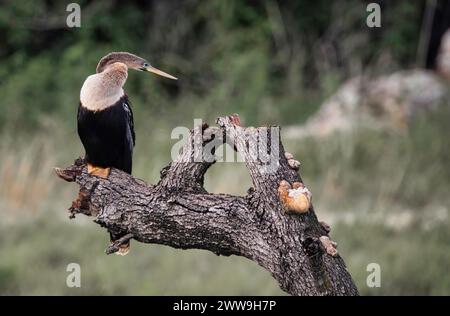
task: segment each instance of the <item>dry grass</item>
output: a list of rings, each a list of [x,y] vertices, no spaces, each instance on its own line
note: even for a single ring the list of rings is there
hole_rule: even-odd
[[[406,135],[387,135],[382,132],[362,132],[356,135],[339,136],[318,142],[309,139],[301,143],[286,143],[286,148],[302,161],[301,171],[306,183],[313,193],[313,200],[319,218],[333,223],[332,238],[336,240],[362,294],[450,294],[449,282],[445,277],[448,264],[449,199],[447,194],[450,184],[449,170],[448,113],[444,112],[426,118]],[[157,246],[134,245],[135,251],[123,261],[102,255],[108,240],[107,233],[82,216],[70,224],[64,212],[76,193],[76,186],[63,183],[53,175],[52,167],[68,165],[80,152],[81,148],[73,132],[67,131],[60,134],[41,133],[20,139],[3,134],[0,149],[0,248],[8,253],[8,259],[0,261],[0,293],[9,294],[270,294],[282,294],[271,277],[255,265],[241,258],[218,258],[203,251],[182,252]],[[152,183],[158,181],[159,171],[168,161],[170,148],[169,129],[161,127],[150,132],[145,129],[138,131],[141,136],[135,159],[136,163],[134,174]],[[244,194],[252,183],[243,164],[221,163],[215,165],[206,176],[206,188],[212,192]],[[83,290],[73,291],[65,286],[65,267],[70,262],[80,262],[86,270]],[[382,289],[370,289],[365,286],[366,267],[371,261],[380,263],[384,272]],[[109,278],[118,271],[128,271],[115,278]],[[34,269],[29,267],[29,262],[36,262]]]

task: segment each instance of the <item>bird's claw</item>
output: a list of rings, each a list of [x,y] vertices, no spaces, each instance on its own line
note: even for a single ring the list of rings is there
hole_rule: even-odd
[[[108,178],[111,168],[105,168],[94,166],[88,163],[87,167],[88,169],[88,174],[103,178]]]

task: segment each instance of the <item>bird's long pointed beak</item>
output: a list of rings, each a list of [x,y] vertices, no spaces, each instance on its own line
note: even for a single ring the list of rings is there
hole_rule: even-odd
[[[157,75],[161,76],[175,80],[177,80],[179,79],[175,77],[156,68],[152,66],[147,66],[149,67],[144,68],[144,72],[145,71],[157,74]]]

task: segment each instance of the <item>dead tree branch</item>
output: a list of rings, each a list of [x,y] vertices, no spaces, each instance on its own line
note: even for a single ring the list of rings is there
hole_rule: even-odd
[[[283,290],[293,295],[358,295],[357,290],[341,258],[335,250],[335,243],[329,240],[327,228],[318,222],[312,204],[300,213],[289,213],[280,199],[278,188],[282,179],[292,184],[302,182],[289,154],[285,154],[279,135],[279,128],[257,128],[241,126],[237,114],[217,119],[218,127],[203,126],[195,128],[177,158],[161,171],[161,179],[157,185],[151,185],[113,168],[109,177],[105,179],[89,175],[82,160],[78,159],[73,166],[63,169],[56,169],[57,175],[64,180],[77,183],[80,187],[79,195],[70,208],[70,216],[80,213],[95,217],[94,221],[111,232],[122,237],[107,248],[107,253],[114,253],[121,244],[133,239],[141,242],[167,245],[176,248],[188,249],[192,248],[209,250],[218,255],[239,255],[256,262],[270,272]],[[213,160],[198,159],[198,148],[207,148],[212,142],[229,143],[242,156],[252,179],[254,187],[249,189],[247,196],[234,196],[226,194],[209,194],[203,187],[204,175],[217,158],[213,155]],[[214,147],[211,147],[210,154],[214,154]],[[261,151],[268,155],[260,156]]]

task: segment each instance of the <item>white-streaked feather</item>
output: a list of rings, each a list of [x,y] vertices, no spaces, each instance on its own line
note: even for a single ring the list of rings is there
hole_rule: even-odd
[[[135,136],[132,134],[134,133],[133,128],[134,130],[133,121],[133,115],[130,107],[129,104],[125,103],[124,102],[123,107],[124,109],[127,114],[128,123],[127,126],[127,136],[126,134],[128,145],[129,143],[129,149],[132,153],[135,143]]]

